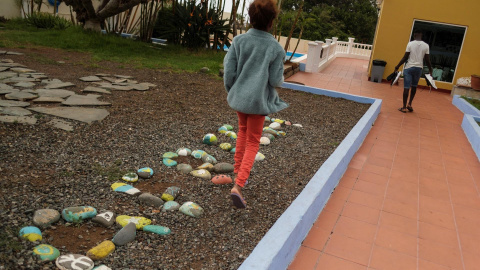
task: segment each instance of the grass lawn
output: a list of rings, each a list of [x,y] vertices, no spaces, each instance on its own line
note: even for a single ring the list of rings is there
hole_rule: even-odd
[[[470,98],[465,96],[461,96],[461,98],[462,98],[468,102],[472,105],[479,110],[480,110],[480,100],[472,98]]]
[[[104,60],[127,64],[134,67],[141,68],[167,68],[177,71],[197,72],[203,67],[209,67],[211,74],[217,74],[222,64],[225,53],[205,50],[191,51],[180,46],[163,46],[144,43],[112,35],[107,35],[89,31],[85,31],[79,27],[71,27],[64,30],[53,30],[39,29],[28,25],[21,20],[12,20],[0,25],[5,28],[0,29],[0,48],[26,48],[38,46],[56,48],[72,51],[89,53],[93,61],[104,61]]]

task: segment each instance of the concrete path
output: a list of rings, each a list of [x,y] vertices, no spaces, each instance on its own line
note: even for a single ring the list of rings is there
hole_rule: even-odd
[[[301,82],[305,85],[383,99],[382,111],[363,144],[349,165],[348,169],[303,243],[289,269],[327,269],[390,269],[480,269],[480,163],[461,128],[463,114],[451,104],[451,95],[443,93],[418,90],[413,104],[414,112],[404,114],[397,110],[402,104],[403,85],[391,87],[387,84],[367,82],[367,61],[339,58],[320,74],[297,73],[286,81]]]

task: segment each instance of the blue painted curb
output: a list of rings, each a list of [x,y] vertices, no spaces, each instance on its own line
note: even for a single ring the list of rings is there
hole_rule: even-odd
[[[265,235],[239,269],[246,270],[272,269],[273,270],[286,269],[293,259],[313,224],[322,210],[334,189],[345,172],[352,158],[364,140],[380,112],[382,101],[378,99],[369,98],[310,87],[287,83],[283,83],[282,87],[295,90],[333,97],[342,98],[362,103],[372,104],[368,110],[333,153],[324,163],[298,196]]]
[[[465,114],[461,125],[466,135],[466,136],[470,143],[480,162],[480,127],[477,122],[480,122],[480,117],[476,117],[471,115]]]
[[[454,95],[452,102],[453,106],[454,105],[461,111],[465,114],[473,115],[476,116],[480,116],[480,111],[468,102],[462,98],[458,95]]]

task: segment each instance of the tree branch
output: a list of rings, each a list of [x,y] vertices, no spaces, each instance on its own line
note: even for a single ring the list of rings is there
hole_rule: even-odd
[[[89,18],[92,19],[97,18],[96,13],[91,0],[81,0],[81,2],[87,13]]]
[[[135,6],[141,3],[145,3],[149,1],[147,0],[129,0],[125,1],[117,0],[110,0],[102,9],[97,12],[97,16],[101,19],[104,19],[114,15],[118,14]],[[89,1],[87,0],[81,0],[84,1]]]

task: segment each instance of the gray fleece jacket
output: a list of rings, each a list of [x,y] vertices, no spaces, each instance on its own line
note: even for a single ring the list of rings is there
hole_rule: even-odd
[[[275,88],[280,86],[283,82],[283,65],[285,57],[285,52],[281,46],[270,33],[252,28],[246,33],[235,37],[229,50],[224,59],[224,85],[228,93],[227,100],[230,107],[237,111],[248,114],[253,114],[266,115],[277,112],[288,107],[287,103],[280,99]]]

